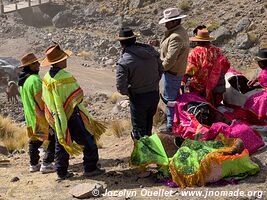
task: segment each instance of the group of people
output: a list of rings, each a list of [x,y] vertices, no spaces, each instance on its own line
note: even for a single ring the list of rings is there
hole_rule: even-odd
[[[63,51],[58,44],[48,47],[45,53],[45,58],[41,61],[32,53],[25,55],[21,60],[21,72],[19,76],[19,83],[21,96],[27,127],[27,131],[30,138],[29,146],[30,164],[30,172],[40,171],[43,173],[47,173],[56,171],[58,176],[58,180],[63,180],[74,175],[68,171],[69,161],[69,156],[83,152],[83,156],[84,176],[89,177],[104,173],[104,170],[99,168],[97,164],[99,157],[96,142],[100,135],[105,131],[105,127],[101,124],[93,119],[89,112],[82,103],[84,95],[82,90],[73,75],[65,70],[67,66],[67,59],[71,55],[71,51]],[[40,158],[38,149],[45,140],[50,140],[42,165],[38,162]],[[39,70],[40,66],[52,66],[42,81],[39,75]],[[55,159],[55,166],[52,164]]]
[[[118,39],[123,49],[122,54],[117,63],[117,73],[116,75],[117,89],[121,94],[129,96],[130,102],[131,117],[133,129],[132,136],[135,140],[145,135],[150,136],[152,127],[152,121],[159,99],[159,83],[162,75],[164,93],[163,98],[164,102],[175,101],[184,92],[186,84],[188,92],[193,93],[205,98],[211,104],[216,107],[222,102],[226,88],[225,75],[230,67],[230,63],[227,58],[220,49],[211,43],[215,38],[211,37],[206,25],[197,26],[193,31],[194,37],[189,38],[187,32],[181,24],[181,20],[187,15],[182,15],[177,8],[169,8],[163,11],[164,17],[159,21],[159,25],[165,23],[166,31],[163,38],[160,42],[156,40],[149,41],[149,45],[136,42],[137,35],[129,28],[121,28]],[[160,129],[160,132],[169,133],[173,132],[174,116],[174,105],[166,105],[167,122],[166,127]],[[263,60],[267,58],[261,57],[258,65],[263,68],[267,65]],[[160,53],[158,53],[150,46],[157,46],[160,45]],[[196,46],[190,50],[190,42]],[[255,81],[249,82],[248,86],[254,85]],[[261,49],[259,53],[266,52],[266,49]],[[263,74],[259,76],[263,77]]]
[[[131,136],[135,142],[146,136],[152,136],[153,115],[155,115],[160,98],[159,83],[163,77],[164,89],[164,99],[168,101],[175,101],[183,91],[186,83],[190,77],[188,87],[190,92],[203,97],[215,107],[222,101],[225,90],[225,81],[224,76],[231,65],[220,49],[211,44],[212,38],[205,26],[198,26],[194,31],[194,37],[190,38],[180,22],[187,15],[181,15],[177,8],[169,8],[163,11],[164,17],[159,21],[159,25],[164,23],[167,29],[161,42],[155,41],[145,44],[136,42],[137,35],[129,28],[121,28],[117,38],[122,48],[122,53],[117,63],[116,80],[117,89],[121,94],[129,96],[132,127]],[[99,168],[97,164],[99,157],[96,142],[99,137],[105,130],[105,126],[94,120],[82,103],[84,95],[82,90],[73,75],[65,70],[67,66],[67,60],[72,53],[68,51],[63,51],[57,43],[49,47],[45,52],[45,58],[40,60],[32,53],[25,55],[21,60],[21,72],[19,78],[20,91],[27,125],[27,129],[30,139],[29,145],[30,163],[30,172],[40,171],[44,173],[56,171],[59,180],[71,177],[72,173],[68,172],[69,156],[83,152],[84,176],[89,177],[102,174],[105,170]],[[265,88],[266,74],[266,49],[262,49],[257,59],[263,71],[258,79],[248,83],[252,85],[259,81]],[[173,132],[174,115],[175,109],[171,106],[167,106],[167,126],[159,131],[163,133],[169,133]],[[39,164],[39,148],[45,140],[50,140],[42,165]],[[49,70],[42,81],[39,75],[39,66],[51,66]],[[151,46],[159,43],[160,54]],[[196,42],[197,46],[190,51],[190,42]],[[51,163],[55,160],[55,166]]]

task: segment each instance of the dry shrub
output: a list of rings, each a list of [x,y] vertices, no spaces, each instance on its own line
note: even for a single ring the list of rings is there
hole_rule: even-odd
[[[178,5],[179,8],[184,11],[189,11],[191,6],[191,1],[189,0],[184,0],[180,1],[180,3]]]
[[[189,28],[193,28],[197,27],[198,23],[199,25],[198,21],[191,19],[193,20],[189,20],[186,22],[186,26]]]
[[[114,135],[118,137],[120,137],[124,135],[126,133],[130,133],[131,129],[131,124],[130,119],[122,119],[120,120],[115,120],[111,122],[108,126],[106,133],[108,135]]]
[[[10,152],[17,149],[21,149],[26,147],[27,145],[28,138],[25,127],[21,127],[13,122],[12,121],[10,118],[6,117],[4,117],[0,115],[0,139],[3,144],[8,150]]]
[[[257,42],[258,39],[256,34],[252,33],[248,33],[248,36],[250,40],[254,43]]]
[[[116,92],[112,93],[112,94],[110,98],[110,101],[114,104],[116,104],[118,100],[122,98],[122,96],[119,92]]]
[[[91,101],[91,98],[87,98],[89,97],[85,98],[84,97],[83,103],[85,107],[89,107],[87,106],[90,105]]]
[[[208,30],[210,31],[210,32],[215,30],[219,28],[220,27],[220,23],[216,21],[212,21],[212,22],[206,25]]]
[[[85,60],[87,60],[91,58],[92,57],[92,53],[88,51],[82,51],[78,53],[77,56],[81,57]]]

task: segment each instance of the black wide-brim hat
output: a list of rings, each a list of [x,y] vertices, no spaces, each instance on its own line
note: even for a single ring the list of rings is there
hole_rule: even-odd
[[[267,60],[267,48],[262,48],[264,49],[260,49],[256,55],[255,59],[256,61],[260,61]]]
[[[116,40],[120,41],[129,39],[139,37],[139,35],[133,32],[133,30],[129,28],[121,28],[119,32],[119,34],[117,38],[116,39]]]

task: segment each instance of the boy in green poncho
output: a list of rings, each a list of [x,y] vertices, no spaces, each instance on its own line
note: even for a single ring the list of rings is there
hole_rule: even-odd
[[[29,53],[22,58],[20,67],[22,70],[19,76],[19,80],[18,84],[20,87],[20,92],[23,105],[24,109],[25,118],[27,126],[27,131],[30,138],[29,144],[30,166],[29,172],[35,172],[40,170],[43,173],[55,172],[54,165],[51,163],[54,161],[55,147],[55,136],[52,130],[49,130],[49,125],[45,119],[44,110],[44,103],[41,98],[42,94],[42,80],[38,74],[40,65],[39,61],[33,53]],[[42,145],[44,140],[50,140],[42,165],[39,164],[40,157],[38,148]]]
[[[71,55],[71,51],[64,51],[60,49],[59,45],[50,46],[46,51],[46,56],[41,65],[44,66],[51,66],[50,70],[46,74],[43,81],[43,97],[45,104],[45,115],[47,120],[51,127],[53,127],[56,132],[56,149],[55,151],[56,169],[59,181],[73,176],[73,173],[68,172],[69,160],[69,155],[76,155],[83,151],[83,156],[84,176],[89,177],[101,174],[105,171],[98,168],[97,163],[99,159],[98,152],[98,148],[95,142],[105,130],[105,127],[93,119],[88,111],[82,103],[84,95],[82,90],[74,77],[69,72],[65,71],[67,64],[67,58]]]

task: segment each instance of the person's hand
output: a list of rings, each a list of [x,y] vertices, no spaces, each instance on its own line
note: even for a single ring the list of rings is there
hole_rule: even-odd
[[[159,40],[155,39],[151,40],[150,41],[149,39],[148,44],[152,46],[158,47],[160,44]]]
[[[248,87],[252,88],[258,80],[259,79],[255,78],[253,79],[249,81],[248,80],[247,86],[248,84]]]

